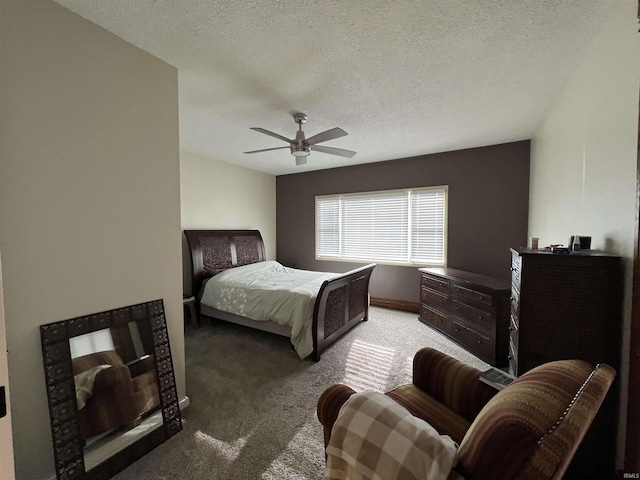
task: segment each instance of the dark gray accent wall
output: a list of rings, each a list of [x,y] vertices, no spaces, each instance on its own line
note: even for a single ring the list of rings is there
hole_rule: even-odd
[[[354,263],[319,261],[315,259],[315,196],[320,195],[444,185],[449,185],[448,210],[448,237],[447,266],[504,279],[510,279],[510,247],[525,246],[527,242],[530,142],[523,141],[499,145],[326,170],[279,176],[276,180],[276,202],[277,257],[280,262],[300,268],[321,271],[345,272],[360,265]],[[414,302],[419,300],[418,271],[416,267],[378,265],[371,279],[370,292],[373,297]],[[322,161],[319,155],[311,155],[309,161]]]

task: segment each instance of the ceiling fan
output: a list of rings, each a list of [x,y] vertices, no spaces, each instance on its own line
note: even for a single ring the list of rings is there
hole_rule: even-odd
[[[292,116],[299,127],[295,139],[291,140],[283,136],[265,129],[257,127],[251,127],[252,130],[274,137],[289,143],[289,147],[279,147],[263,149],[245,152],[243,153],[250,154],[257,153],[281,149],[290,148],[292,155],[296,157],[296,165],[303,165],[307,163],[307,158],[312,150],[324,153],[350,158],[354,157],[357,152],[339,148],[316,145],[319,143],[342,137],[348,135],[345,131],[337,127],[320,133],[306,139],[301,125],[306,122],[307,116],[303,113],[296,113]]]

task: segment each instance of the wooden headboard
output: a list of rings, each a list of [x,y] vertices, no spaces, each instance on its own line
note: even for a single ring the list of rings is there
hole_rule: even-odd
[[[198,298],[203,281],[229,268],[255,263],[266,260],[264,243],[259,230],[185,230],[184,232],[189,248],[191,260],[191,284],[192,294]]]

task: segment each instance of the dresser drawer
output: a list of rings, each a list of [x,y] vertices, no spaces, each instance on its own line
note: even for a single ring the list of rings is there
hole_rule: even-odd
[[[477,332],[454,320],[452,320],[452,336],[459,342],[464,345],[473,353],[475,353],[485,358],[492,358],[494,354],[493,341],[489,338]]]
[[[509,329],[509,333],[510,343],[513,344],[515,351],[517,352],[519,341],[519,328],[517,323],[513,317],[511,317],[510,322]]]
[[[492,312],[480,309],[462,302],[456,298],[453,298],[452,313],[458,320],[462,320],[470,326],[482,329],[490,333],[495,322],[495,316]]]
[[[459,296],[465,299],[480,303],[489,307],[493,306],[493,297],[489,295],[464,287],[454,283],[451,286],[451,293],[455,295]]]
[[[511,271],[511,278],[512,286],[516,288],[519,292],[521,284],[522,259],[522,257],[516,253],[512,252]]]
[[[421,288],[421,303],[425,304],[438,309],[444,312],[448,309],[448,295],[439,293],[423,286]]]
[[[517,349],[510,341],[509,348],[509,353],[508,357],[509,365],[509,372],[512,376],[517,377],[518,371],[518,356]]]
[[[447,316],[440,312],[427,306],[421,303],[419,317],[421,321],[428,324],[433,326],[437,329],[443,331],[448,331],[448,320]]]
[[[510,309],[511,317],[515,319],[517,326],[519,323],[519,310],[520,308],[519,291],[513,287],[510,294]]]
[[[424,273],[421,273],[421,286],[427,287],[440,293],[449,294],[449,282],[446,280],[433,277]]]

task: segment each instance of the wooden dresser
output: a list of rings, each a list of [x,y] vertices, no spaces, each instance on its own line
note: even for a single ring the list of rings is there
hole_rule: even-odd
[[[448,268],[420,268],[420,321],[434,328],[447,336],[481,359],[495,366],[506,366],[508,349],[509,302],[510,284],[506,281],[464,271]]]
[[[556,360],[576,358],[588,361],[593,365],[606,362],[619,372],[622,347],[622,266],[620,257],[596,251],[586,251],[567,254],[557,254],[526,249],[512,249],[512,278],[509,367],[511,375],[520,375],[540,364]],[[565,478],[598,479],[615,478],[615,452],[620,380],[616,379],[591,427],[574,458]]]
[[[593,364],[604,362],[619,370],[620,364],[622,321],[622,274],[620,257],[600,252],[590,251],[566,254],[557,254],[526,249],[512,249],[512,277],[509,366],[511,374],[517,376],[543,363],[555,360],[575,358],[586,360]]]

